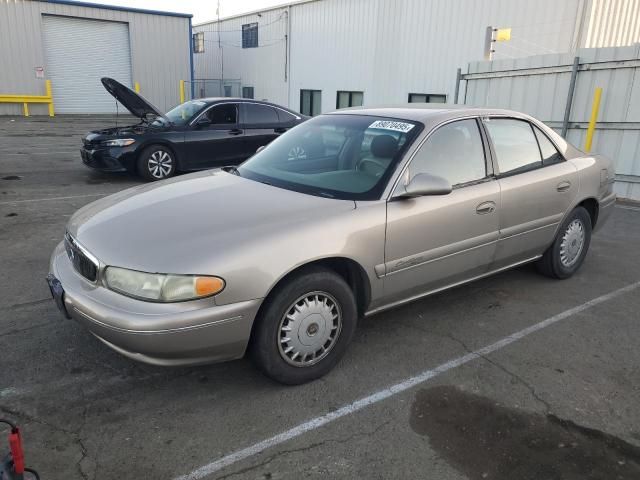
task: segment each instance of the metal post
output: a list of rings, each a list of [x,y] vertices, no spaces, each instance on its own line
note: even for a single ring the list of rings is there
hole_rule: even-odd
[[[586,136],[585,146],[584,149],[587,154],[591,151],[593,137],[597,120],[602,91],[602,87],[597,87],[594,93],[591,116]]]
[[[185,102],[185,82],[184,80],[180,80],[179,87],[180,98],[180,102],[181,104]]]
[[[459,92],[460,85],[462,73],[461,75],[461,68],[457,68],[456,79],[456,83],[454,97],[454,104],[458,104]]]
[[[54,116],[54,107],[52,93],[51,80],[47,79],[46,81],[45,79],[45,84],[46,96],[49,98],[48,109],[49,116],[52,117]]]
[[[140,86],[139,82],[135,81],[137,82],[134,82],[134,89],[136,93],[140,93]]]
[[[564,117],[562,127],[561,136],[566,138],[570,116],[572,104],[579,66],[579,58],[577,55],[574,59],[570,81],[566,104]]]
[[[23,113],[25,117],[28,117],[29,115],[28,103],[26,102],[24,102],[23,105]]]

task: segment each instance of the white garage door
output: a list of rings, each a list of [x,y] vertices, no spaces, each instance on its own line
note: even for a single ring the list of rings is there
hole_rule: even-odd
[[[124,23],[45,15],[43,15],[43,36],[47,78],[51,78],[55,111],[59,113],[116,113],[115,99],[105,91],[100,81],[103,76],[111,77],[128,86],[132,87],[130,49],[128,24]],[[119,105],[120,111],[127,111]]]

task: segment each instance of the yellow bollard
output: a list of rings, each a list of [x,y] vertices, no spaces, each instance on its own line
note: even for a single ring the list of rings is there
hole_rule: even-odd
[[[29,112],[28,105],[25,101],[25,103],[23,103],[23,113],[25,117],[27,117],[29,116]]]
[[[588,154],[591,150],[593,138],[594,133],[598,115],[600,102],[603,88],[597,87],[595,91],[593,100],[592,109],[591,115],[587,131],[584,150]]]
[[[49,116],[52,117],[54,116],[54,107],[52,93],[51,81],[47,79],[45,82],[46,96],[49,97],[48,110]]]
[[[180,103],[184,103],[185,101],[185,82],[184,80],[180,80],[179,86],[180,96]]]
[[[140,86],[139,82],[134,82],[134,89],[136,93],[140,93]]]

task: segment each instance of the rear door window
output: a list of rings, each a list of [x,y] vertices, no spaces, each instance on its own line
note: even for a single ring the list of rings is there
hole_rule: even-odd
[[[516,174],[537,168],[542,166],[542,160],[539,147],[531,125],[527,121],[507,118],[490,118],[484,122],[493,144],[500,174]]]
[[[243,122],[245,125],[257,127],[267,126],[274,126],[279,123],[279,118],[275,108],[265,105],[250,103],[243,104],[244,109]]]
[[[283,110],[277,109],[275,109],[280,123],[290,124],[294,123],[297,119],[294,115],[290,113]]]

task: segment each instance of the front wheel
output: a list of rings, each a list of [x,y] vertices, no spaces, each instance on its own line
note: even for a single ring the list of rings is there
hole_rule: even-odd
[[[538,261],[536,265],[540,273],[553,278],[566,279],[573,275],[581,266],[587,253],[590,244],[592,229],[591,217],[584,207],[576,207],[563,222],[553,243]]]
[[[323,376],[333,368],[344,354],[352,338],[357,322],[357,308],[352,290],[342,277],[327,269],[316,267],[309,267],[289,278],[275,289],[267,299],[253,331],[250,348],[250,355],[256,367],[269,377],[281,383],[293,385],[307,382]]]
[[[140,175],[147,181],[155,181],[164,179],[173,176],[176,170],[176,161],[173,152],[166,147],[159,145],[152,145],[143,150],[138,160],[137,170]]]

